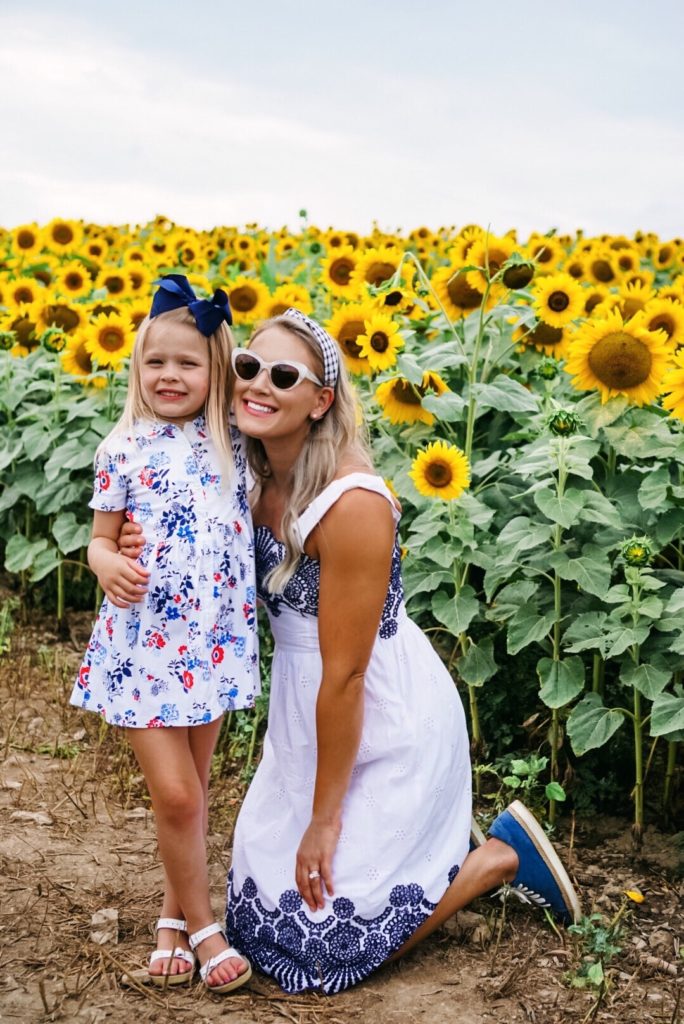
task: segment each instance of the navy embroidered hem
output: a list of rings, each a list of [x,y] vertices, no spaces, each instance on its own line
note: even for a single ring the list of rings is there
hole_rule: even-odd
[[[262,905],[254,879],[247,877],[239,894],[234,890],[232,869],[228,876],[226,928],[229,939],[264,973],[273,977],[285,992],[294,994],[318,988],[327,994],[335,994],[361,981],[383,964],[432,913],[437,905],[426,898],[422,886],[415,884],[397,885],[392,888],[385,909],[376,917],[367,919],[357,914],[354,902],[341,896],[333,900],[331,914],[322,922],[314,922],[306,915],[304,902],[296,889],[283,892],[275,909],[270,911]],[[459,870],[454,866],[449,873],[449,885]]]

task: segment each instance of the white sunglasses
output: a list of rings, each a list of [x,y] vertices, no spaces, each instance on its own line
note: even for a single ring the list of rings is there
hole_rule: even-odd
[[[318,386],[323,386],[322,382],[302,363],[295,361],[280,361],[268,362],[264,360],[257,354],[245,349],[235,348],[231,354],[231,363],[236,374],[242,381],[252,381],[256,379],[262,370],[266,370],[273,386],[279,390],[290,390],[307,378]]]

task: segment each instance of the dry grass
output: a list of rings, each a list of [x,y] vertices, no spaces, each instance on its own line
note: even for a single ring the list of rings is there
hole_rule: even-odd
[[[567,977],[578,969],[582,952],[565,932],[554,933],[539,916],[509,906],[504,920],[497,905],[482,903],[479,929],[450,928],[407,959],[353,990],[331,999],[313,995],[288,997],[262,975],[231,997],[212,997],[200,984],[167,991],[149,987],[121,988],[119,977],[133,965],[143,964],[152,942],[151,924],[158,914],[161,884],[153,821],[141,774],[119,733],[92,716],[69,708],[66,701],[89,628],[86,616],[72,621],[72,638],[66,644],[38,624],[15,632],[11,651],[0,659],[0,949],[0,1014],[2,1021],[165,1022],[171,1019],[196,1024],[230,1017],[236,1021],[348,1024],[371,1016],[377,1024],[401,1024],[431,1016],[448,1024],[500,1021],[544,1023],[593,1021],[626,1024],[676,1023],[681,1017],[682,960],[678,950],[683,928],[682,885],[671,840],[649,832],[641,860],[633,860],[625,822],[599,822],[577,825],[573,858],[586,905],[611,915],[626,888],[641,888],[646,901],[634,910],[621,952],[609,969],[610,986],[600,995],[570,987]],[[235,765],[213,784],[209,858],[216,913],[220,917],[234,819],[243,792]],[[92,915],[105,907],[118,911],[117,939],[100,945],[91,939]]]

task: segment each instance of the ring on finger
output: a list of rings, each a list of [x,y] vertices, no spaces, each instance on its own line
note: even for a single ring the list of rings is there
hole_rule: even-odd
[[[308,877],[311,881],[312,880],[320,878],[320,872],[317,870],[313,870],[308,873]]]

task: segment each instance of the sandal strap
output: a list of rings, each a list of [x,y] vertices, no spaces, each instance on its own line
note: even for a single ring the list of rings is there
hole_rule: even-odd
[[[200,976],[203,981],[206,981],[207,976],[217,967],[227,959],[235,958],[247,963],[246,959],[239,951],[232,947],[229,948],[208,959],[207,962],[200,967]]]
[[[223,934],[223,928],[219,923],[215,922],[189,936],[189,944],[193,950],[206,939],[215,934]]]
[[[192,951],[179,947],[174,950],[156,950],[151,953],[149,959],[149,963],[151,964],[160,959],[167,959],[178,958],[183,960],[194,967],[195,957]]]
[[[187,922],[181,919],[167,918],[159,918],[156,924],[156,930],[165,929],[170,929],[182,932],[187,931]]]

